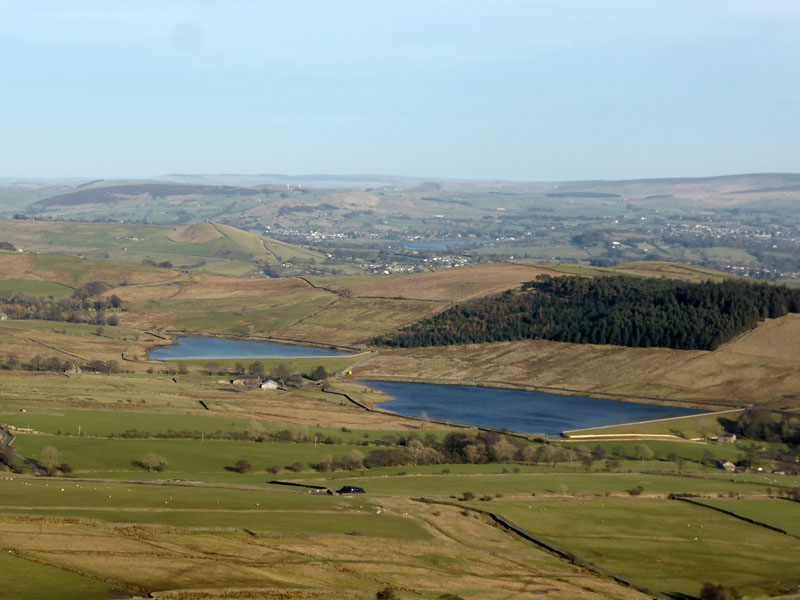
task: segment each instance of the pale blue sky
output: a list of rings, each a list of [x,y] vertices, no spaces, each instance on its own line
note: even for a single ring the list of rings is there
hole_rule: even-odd
[[[55,177],[143,177],[167,173],[377,173],[431,177],[542,180],[712,175],[764,171],[800,172],[800,3],[796,0],[564,0],[284,1],[0,1],[0,176]]]

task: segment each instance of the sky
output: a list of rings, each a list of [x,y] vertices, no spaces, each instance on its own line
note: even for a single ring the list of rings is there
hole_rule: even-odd
[[[800,3],[796,0],[357,0],[96,1],[0,0],[0,177],[147,177],[170,173],[383,174],[443,178],[537,181],[724,175],[737,173],[800,172]]]

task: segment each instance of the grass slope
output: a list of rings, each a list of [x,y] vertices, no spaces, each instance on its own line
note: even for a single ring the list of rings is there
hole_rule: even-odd
[[[775,593],[783,582],[789,582],[797,578],[796,557],[800,548],[796,539],[717,513],[676,501],[645,499],[611,499],[588,501],[499,501],[492,503],[491,509],[532,533],[583,558],[663,593],[697,596],[703,583],[710,580],[734,587],[746,595]]]

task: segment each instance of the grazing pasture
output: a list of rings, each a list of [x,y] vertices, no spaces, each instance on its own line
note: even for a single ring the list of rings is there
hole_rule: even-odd
[[[489,525],[484,519],[466,518],[454,507],[432,507],[404,500],[347,498],[247,489],[240,490],[184,488],[180,486],[145,486],[123,483],[55,492],[59,495],[78,494],[88,507],[67,518],[56,516],[62,509],[0,507],[5,542],[15,553],[89,579],[113,581],[123,590],[145,593],[163,590],[203,590],[202,598],[223,598],[227,589],[247,590],[247,597],[296,599],[307,598],[338,598],[345,589],[349,597],[366,600],[388,585],[419,598],[434,599],[445,593],[456,593],[466,598],[534,598],[539,589],[555,589],[571,598],[585,600],[645,598],[639,594],[570,565]],[[126,496],[120,503],[133,509],[107,509],[108,497]],[[30,482],[0,480],[0,488],[9,485],[30,488]],[[38,580],[29,581],[30,594],[22,598],[37,598]],[[204,504],[215,507],[203,512],[184,507]],[[67,487],[92,485],[81,482],[68,482]],[[31,488],[34,498],[40,497],[39,490]],[[173,511],[171,503],[184,506]]]
[[[123,597],[124,588],[115,586],[56,567],[27,560],[6,551],[0,551],[0,593],[6,598],[18,600],[39,600],[43,598],[50,600],[105,600]]]
[[[749,498],[745,499],[713,498],[708,499],[704,498],[697,501],[709,506],[722,509],[743,517],[781,529],[800,539],[800,502],[776,498]]]
[[[699,507],[673,500],[601,498],[589,501],[570,499],[557,500],[495,501],[490,506],[471,504],[502,515],[515,524],[553,544],[576,554],[582,558],[663,593],[696,596],[704,582],[724,583],[747,595],[765,595],[777,592],[785,585],[796,585],[798,575],[796,567],[800,544],[797,539]]]

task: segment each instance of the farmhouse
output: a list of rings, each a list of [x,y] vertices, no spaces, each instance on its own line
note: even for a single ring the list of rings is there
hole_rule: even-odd
[[[260,388],[263,390],[268,390],[277,389],[279,386],[278,382],[275,381],[271,379],[269,379],[261,383]]]
[[[720,468],[721,468],[727,471],[731,472],[735,471],[735,464],[730,461],[725,461],[720,463]]]

